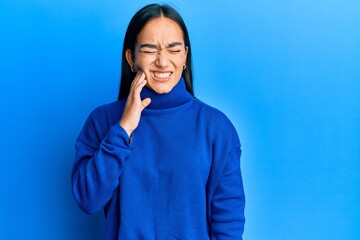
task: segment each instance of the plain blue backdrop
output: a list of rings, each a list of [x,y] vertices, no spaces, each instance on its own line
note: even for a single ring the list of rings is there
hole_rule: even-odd
[[[355,240],[360,238],[360,0],[303,0],[299,1],[279,0],[272,1],[226,0],[218,1],[169,1],[183,16],[188,26],[192,45],[195,74],[195,92],[198,98],[226,113],[236,127],[242,142],[243,152],[241,163],[247,203],[244,239],[255,240],[343,240]],[[0,174],[1,193],[0,202],[0,239],[100,239],[103,221],[102,213],[88,217],[77,206],[72,196],[70,177],[74,153],[74,142],[85,120],[92,109],[117,98],[123,35],[131,16],[149,1],[49,0],[2,0],[0,4],[0,152],[1,161]]]

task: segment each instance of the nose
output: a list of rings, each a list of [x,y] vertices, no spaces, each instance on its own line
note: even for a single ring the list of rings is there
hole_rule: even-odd
[[[167,55],[166,51],[159,51],[157,55],[157,58],[155,63],[157,64],[155,65],[161,68],[166,68],[169,64],[169,57]]]

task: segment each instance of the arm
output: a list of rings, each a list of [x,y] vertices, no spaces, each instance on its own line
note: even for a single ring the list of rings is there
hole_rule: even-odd
[[[111,198],[113,192],[119,184],[119,177],[123,171],[125,162],[129,157],[131,153],[131,148],[127,134],[123,128],[118,123],[111,127],[103,139],[99,141],[92,114],[80,134],[76,143],[76,150],[75,163],[73,167],[72,178],[72,189],[75,199],[82,210],[89,214],[93,214],[102,209]]]
[[[238,240],[242,239],[244,228],[245,219],[244,214],[245,199],[242,178],[240,168],[240,161],[241,149],[239,147],[229,153],[217,184],[214,190],[211,202],[211,239],[216,240],[220,239],[222,240],[229,239]]]
[[[104,207],[111,198],[114,191],[119,186],[119,178],[124,168],[126,160],[130,157],[131,151],[131,134],[137,128],[142,110],[150,104],[151,100],[148,98],[141,101],[140,94],[142,88],[146,85],[145,74],[140,71],[133,80],[122,116],[119,122],[118,122],[107,131],[103,129],[107,119],[103,120],[103,115],[92,113],[86,123],[76,143],[76,150],[75,163],[73,167],[72,178],[72,189],[74,197],[82,210],[89,214],[95,213]]]

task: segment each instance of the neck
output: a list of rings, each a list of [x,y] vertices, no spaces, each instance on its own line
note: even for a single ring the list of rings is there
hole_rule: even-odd
[[[169,93],[161,94],[159,94],[147,87],[144,87],[141,93],[141,99],[147,98],[147,97],[151,98],[151,102],[150,105],[144,110],[149,109],[155,110],[168,109],[178,107],[185,104],[193,99],[193,97],[186,89],[185,82],[183,78],[181,78],[177,84]]]

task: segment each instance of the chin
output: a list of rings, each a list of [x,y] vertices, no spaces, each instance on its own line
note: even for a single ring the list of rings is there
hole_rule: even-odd
[[[177,84],[169,83],[170,82],[166,83],[150,82],[149,82],[147,86],[147,87],[151,89],[155,92],[159,94],[165,94],[171,92],[171,91],[175,86]]]
[[[174,87],[170,88],[152,88],[150,85],[149,88],[153,90],[155,92],[159,94],[166,94],[170,92],[173,88]]]

